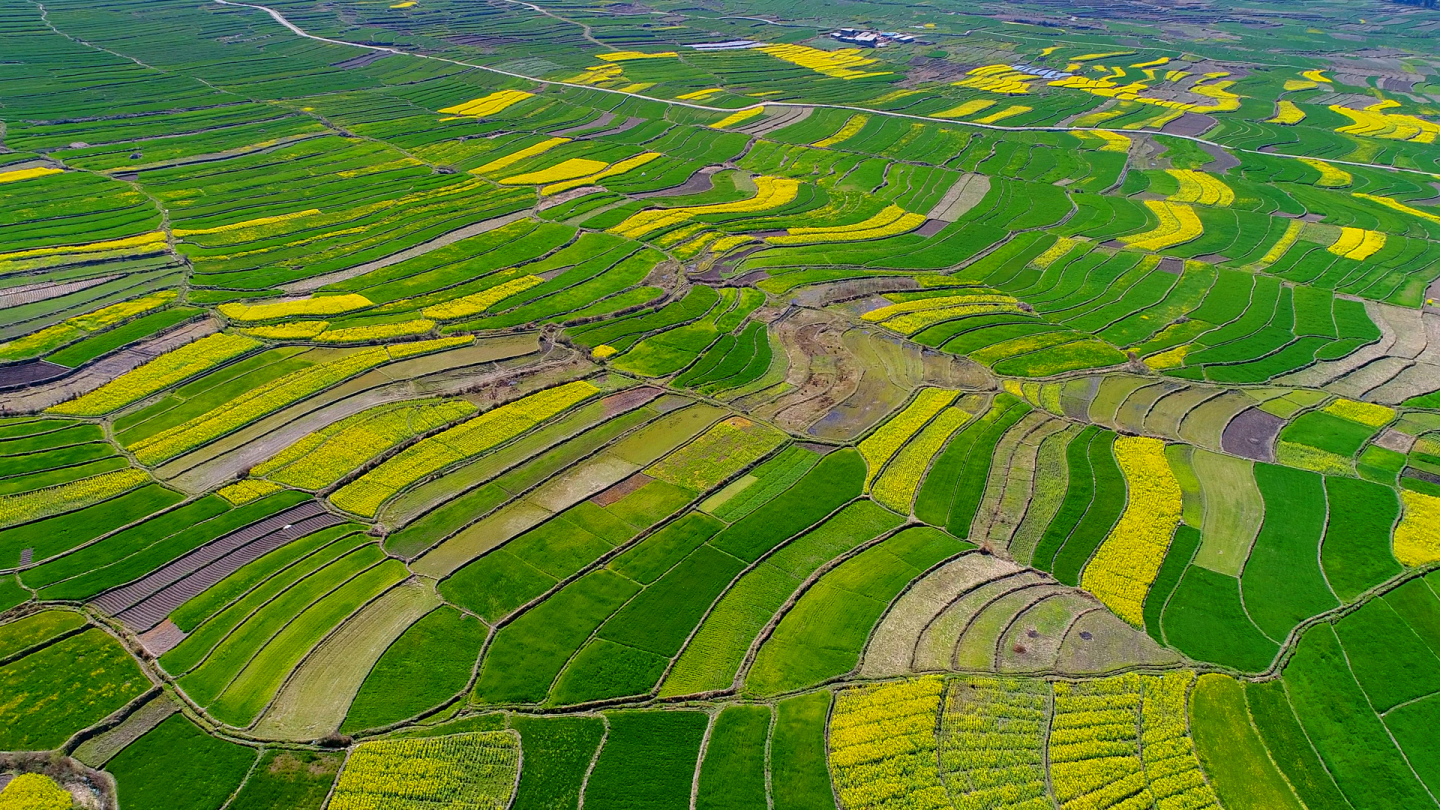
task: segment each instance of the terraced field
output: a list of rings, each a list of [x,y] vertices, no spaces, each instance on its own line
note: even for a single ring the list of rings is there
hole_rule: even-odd
[[[1197,2],[1171,6],[707,3],[224,0],[0,1],[0,808],[507,810],[1345,809],[1440,808],[1440,149],[1440,15],[1420,4]]]

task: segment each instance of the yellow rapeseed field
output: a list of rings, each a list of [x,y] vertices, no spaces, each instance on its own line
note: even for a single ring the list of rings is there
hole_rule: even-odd
[[[974,119],[974,122],[980,124],[995,124],[1002,120],[1029,112],[1031,112],[1033,108],[1023,105],[1010,105],[1003,109],[982,117]]]
[[[944,688],[944,679],[932,676],[915,680],[846,689],[837,694],[830,722],[829,762],[840,804],[848,810],[948,810],[953,806],[939,776],[935,730]]]
[[[286,214],[262,217],[224,225],[197,229],[172,229],[174,237],[183,238],[188,236],[205,235],[252,229],[261,229],[268,226],[323,213],[318,209],[313,208]]]
[[[1358,261],[1362,261],[1382,249],[1386,243],[1387,237],[1386,233],[1354,227],[1346,226],[1341,229],[1341,236],[1326,249],[1333,254]]]
[[[853,79],[875,76],[887,75],[889,71],[870,72],[858,69],[876,63],[875,59],[862,56],[859,49],[841,49],[833,51],[826,51],[793,44],[771,44],[756,49],[777,58],[834,78]]]
[[[1143,601],[1164,559],[1172,536],[1180,521],[1182,506],[1180,486],[1166,458],[1164,442],[1155,438],[1122,436],[1115,441],[1114,451],[1127,485],[1128,499],[1124,512],[1082,572],[1081,586],[1096,596],[1119,617],[1138,627],[1143,626]]]
[[[972,69],[968,72],[966,78],[953,83],[953,85],[1000,94],[1012,95],[1027,94],[1031,92],[1033,81],[1039,77],[1016,70],[1005,64],[993,64]]]
[[[407,321],[341,328],[337,329],[328,328],[312,339],[316,342],[334,344],[358,343],[416,336],[426,334],[433,330],[436,322],[426,319],[413,319]]]
[[[1119,240],[1133,247],[1145,250],[1156,251],[1186,243],[1202,235],[1203,227],[1198,217],[1189,205],[1167,201],[1146,200],[1143,204],[1157,216],[1158,224],[1154,229],[1142,233],[1124,237]]]
[[[788,228],[788,235],[771,237],[766,240],[772,244],[787,245],[859,241],[882,238],[907,232],[925,224],[926,218],[925,214],[908,213],[898,206],[892,204],[866,220],[848,225],[836,226]]]
[[[645,165],[662,155],[657,152],[645,152],[609,165],[592,174],[546,185],[541,191],[542,195],[548,196],[579,187],[596,183],[606,178],[623,174]]]
[[[98,389],[73,400],[51,407],[47,413],[78,416],[100,416],[142,399],[259,347],[260,342],[246,336],[217,333],[166,353],[115,379]]]
[[[727,129],[764,113],[765,109],[763,105],[757,105],[751,107],[745,108],[735,112],[719,121],[708,125],[714,129]]]
[[[1204,172],[1185,169],[1169,169],[1165,171],[1177,180],[1179,187],[1178,192],[1167,199],[1171,202],[1182,203],[1192,203],[1222,207],[1228,207],[1234,203],[1235,194],[1223,181]]]
[[[544,169],[512,176],[499,181],[501,185],[544,185],[593,175],[605,168],[608,164],[604,161],[582,158],[571,158]]]
[[[932,117],[943,118],[960,118],[971,115],[994,105],[996,102],[986,99],[972,99],[942,112],[936,113]]]
[[[1370,106],[1363,110],[1357,110],[1337,105],[1329,105],[1330,110],[1351,119],[1353,123],[1339,127],[1335,131],[1339,133],[1424,144],[1433,144],[1440,133],[1440,124],[1410,115],[1385,113],[1381,111],[1384,107],[1383,103]]]
[[[1320,178],[1314,185],[1327,188],[1338,188],[1348,186],[1352,183],[1353,179],[1351,174],[1327,162],[1309,158],[1298,158],[1301,162],[1320,172]]]
[[[1266,122],[1286,125],[1294,125],[1302,122],[1307,115],[1293,102],[1282,99],[1277,102],[1276,114]]]
[[[481,314],[500,301],[506,298],[543,282],[539,276],[527,275],[509,280],[485,290],[422,309],[422,316],[439,320],[452,320]]]
[[[50,175],[62,173],[62,169],[51,167],[34,167],[25,169],[6,170],[0,169],[0,184],[27,180]]]
[[[1384,426],[1394,420],[1396,413],[1394,409],[1383,405],[1358,401],[1341,397],[1336,399],[1324,408],[1324,412],[1361,424],[1376,428]]]
[[[303,316],[330,316],[347,313],[374,306],[369,299],[359,294],[335,295],[255,304],[235,303],[223,304],[217,309],[233,322],[254,323]]]
[[[522,433],[599,392],[595,386],[586,381],[576,381],[530,395],[498,407],[413,445],[335,492],[330,499],[337,507],[362,516],[373,517],[386,500],[412,484],[459,461],[476,456]]]
[[[243,505],[283,489],[281,485],[273,482],[255,479],[248,479],[230,484],[218,490],[216,494],[235,506]]]
[[[870,120],[870,115],[858,114],[850,117],[837,133],[813,143],[810,145],[817,148],[829,148],[845,142],[860,132]]]
[[[328,321],[320,320],[316,321],[297,321],[238,330],[243,334],[263,339],[274,340],[307,340],[315,337],[322,333],[329,325]]]
[[[532,93],[516,90],[502,90],[490,94],[486,96],[441,109],[438,112],[458,116],[470,116],[481,117],[497,113],[521,101],[533,97]]]
[[[571,139],[560,137],[552,137],[543,141],[492,160],[481,166],[470,170],[471,174],[481,175],[498,172],[522,160],[539,155],[557,146],[568,143]]]
[[[733,202],[667,209],[649,209],[638,212],[607,231],[628,238],[637,239],[658,230],[680,224],[700,215],[728,213],[755,213],[781,207],[795,200],[799,187],[799,181],[789,178],[761,176],[754,179],[758,191],[754,197]]]
[[[102,501],[148,483],[151,479],[145,471],[134,467],[96,475],[41,489],[0,496],[0,528],[27,522],[70,511]]]
[[[1401,489],[1401,494],[1404,506],[1403,517],[1395,530],[1393,540],[1395,558],[1406,566],[1419,566],[1440,560],[1440,498],[1422,493]]]
[[[652,53],[647,53],[635,51],[618,51],[616,52],[598,54],[597,58],[602,60],[611,62],[628,61],[642,59],[665,58],[673,58],[678,56],[677,52],[671,51]]]
[[[913,436],[944,408],[952,403],[958,395],[959,391],[931,388],[921,390],[906,408],[886,422],[859,443],[859,450],[867,465],[868,470],[865,484],[868,489],[887,461]]]

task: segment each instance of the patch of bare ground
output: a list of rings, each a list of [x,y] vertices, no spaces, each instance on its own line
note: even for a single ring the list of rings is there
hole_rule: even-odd
[[[1285,420],[1257,408],[1251,408],[1240,413],[1227,424],[1222,435],[1221,448],[1228,453],[1258,461],[1271,462],[1275,460],[1275,444],[1279,431],[1285,425]]]
[[[549,133],[553,136],[564,137],[573,137],[593,129],[603,129],[609,126],[616,116],[613,111],[604,111],[594,119]]]
[[[42,360],[34,360],[0,367],[0,389],[22,388],[52,380],[70,373],[72,369]]]
[[[843,280],[804,286],[792,295],[792,300],[800,306],[820,308],[831,304],[866,296],[898,291],[907,291],[919,289],[919,283],[912,277],[875,277],[871,278]]]
[[[612,136],[624,133],[632,129],[649,119],[643,117],[629,116],[623,123],[616,127],[598,132],[589,133],[583,136],[585,138],[599,138]]]
[[[840,337],[849,326],[832,313],[803,309],[794,309],[772,324],[772,334],[786,353],[789,363],[786,381],[791,390],[757,411],[758,415],[771,420],[784,429],[794,432],[802,431],[831,408],[840,399],[852,393],[860,374],[856,360],[844,347]]]
[[[724,168],[720,166],[706,166],[698,170],[687,179],[684,183],[664,189],[647,192],[642,192],[630,195],[638,199],[663,198],[681,196],[706,192],[713,189],[713,175]]]
[[[927,215],[930,221],[942,221],[941,229],[946,224],[956,221],[981,201],[990,191],[990,181],[987,175],[968,173],[959,178]],[[924,227],[928,227],[932,224],[928,221]]]
[[[612,505],[628,495],[636,491],[654,479],[642,472],[637,472],[620,482],[591,497],[590,501],[597,506],[604,507]]]

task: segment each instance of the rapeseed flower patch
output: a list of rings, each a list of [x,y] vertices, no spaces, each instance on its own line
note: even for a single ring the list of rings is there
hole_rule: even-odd
[[[305,436],[292,445],[251,470],[251,474],[302,489],[320,490],[330,486],[374,457],[414,437],[475,412],[478,407],[464,399],[432,399],[387,404],[368,409]]]
[[[495,114],[515,104],[532,97],[532,93],[516,90],[502,90],[490,94],[486,96],[438,110],[441,113],[458,116],[468,116],[481,117]]]
[[[763,105],[757,105],[751,107],[739,110],[719,121],[708,125],[714,129],[725,129],[734,126],[757,116],[763,114],[765,109]]]
[[[330,323],[322,321],[298,321],[238,330],[242,334],[263,339],[276,340],[307,340],[315,337],[322,333]]]
[[[148,483],[151,479],[145,471],[134,467],[100,474],[37,490],[0,496],[0,528],[11,526],[71,511],[103,501]]]
[[[263,217],[208,228],[190,229],[173,229],[172,233],[177,238],[183,238],[188,236],[205,235],[252,229],[262,229],[268,226],[323,213],[318,209],[307,209],[286,214]]]
[[[861,241],[889,237],[910,231],[926,223],[925,214],[908,213],[898,206],[891,205],[864,221],[844,226],[790,228],[785,236],[768,237],[767,242],[778,245],[788,245]]]
[[[1403,503],[1403,516],[1393,535],[1393,549],[1396,559],[1404,565],[1413,567],[1423,565],[1440,560],[1440,497],[1402,489],[1400,493]]]
[[[1143,626],[1143,602],[1164,558],[1172,536],[1180,521],[1182,508],[1181,489],[1166,457],[1164,441],[1154,438],[1122,436],[1115,440],[1114,453],[1127,483],[1128,501],[1123,513],[1082,573],[1081,586],[1096,596],[1119,617],[1138,627]]]
[[[44,353],[134,317],[157,310],[174,301],[178,294],[173,291],[164,291],[97,309],[92,312],[69,318],[57,324],[0,345],[0,360],[20,360]]]
[[[539,155],[559,145],[570,142],[570,139],[561,137],[553,137],[533,145],[495,159],[479,167],[469,170],[469,173],[478,175],[498,172],[522,160]]]
[[[1143,204],[1153,212],[1158,220],[1157,226],[1149,231],[1121,238],[1121,241],[1133,247],[1145,250],[1156,251],[1186,243],[1202,235],[1203,227],[1193,209],[1187,204],[1164,201],[1146,200]]]
[[[853,79],[884,75],[888,75],[889,71],[870,72],[858,69],[876,63],[875,59],[862,56],[858,49],[841,49],[833,51],[826,51],[793,44],[771,44],[756,49],[777,58],[834,78]]]
[[[543,185],[593,175],[605,168],[608,164],[603,161],[583,158],[572,158],[542,170],[512,176],[498,181],[502,185]]]
[[[487,311],[490,307],[506,298],[543,282],[539,276],[527,275],[512,279],[482,291],[422,309],[422,316],[439,320],[451,320],[474,316]]]
[[[48,413],[77,416],[99,416],[112,412],[222,364],[261,346],[260,342],[247,336],[217,333],[166,353],[115,379],[98,389],[73,400],[50,407]]]
[[[1282,99],[1277,102],[1276,114],[1266,122],[1284,125],[1296,125],[1305,119],[1306,113],[1293,102]]]
[[[1410,206],[1392,198],[1358,192],[1354,192],[1351,196],[1380,204],[1391,209],[1427,220],[1435,223],[1440,224],[1440,216],[1433,213]]]
[[[541,191],[542,195],[548,196],[582,186],[594,184],[606,178],[623,174],[645,165],[662,155],[657,152],[645,152],[609,165],[598,171],[587,176],[582,176],[545,186]]]
[[[948,810],[952,807],[948,794],[938,775],[936,728],[944,685],[943,678],[931,676],[914,680],[845,689],[837,694],[830,722],[829,761],[840,805],[851,810]]]
[[[931,117],[944,118],[961,118],[975,113],[994,105],[994,101],[986,99],[972,99],[942,112],[936,113]]]
[[[281,485],[268,481],[253,479],[246,479],[223,487],[215,493],[234,506],[243,505],[283,489]]]
[[[1341,397],[1336,399],[1321,410],[1325,412],[1361,424],[1376,428],[1384,426],[1394,420],[1396,413],[1394,409],[1383,405],[1358,401]]]
[[[577,381],[530,395],[498,407],[418,443],[403,451],[330,495],[331,502],[338,507],[358,515],[373,517],[386,500],[409,486],[460,461],[477,456],[513,438],[599,392],[595,386],[585,381]]]
[[[974,119],[974,122],[980,124],[995,124],[1004,119],[1031,112],[1033,108],[1023,105],[1012,105],[980,118]]]
[[[328,806],[333,810],[421,810],[440,806],[452,810],[503,810],[510,805],[520,769],[520,744],[515,731],[466,732],[445,736],[363,742],[354,747],[334,787]]]
[[[142,464],[154,465],[175,457],[235,431],[262,417],[319,393],[361,372],[382,364],[390,359],[384,347],[377,347],[356,352],[337,359],[296,370],[249,391],[225,404],[176,426],[138,441],[128,447]]]
[[[629,61],[643,59],[666,58],[673,58],[678,56],[677,52],[671,51],[652,53],[647,53],[635,51],[617,51],[609,53],[598,54],[597,58],[605,61],[612,62]]]
[[[1327,188],[1337,188],[1349,186],[1354,179],[1350,173],[1324,161],[1308,158],[1298,158],[1301,162],[1320,172],[1320,178],[1314,185]]]
[[[909,514],[914,497],[933,458],[942,450],[953,434],[971,418],[971,414],[957,407],[948,407],[939,413],[912,441],[908,442],[885,468],[872,490],[872,495],[876,501],[903,514]]]
[[[850,139],[860,132],[870,120],[870,116],[863,114],[858,114],[850,117],[837,133],[813,143],[810,145],[817,148],[829,148],[840,144]]]
[[[648,209],[632,215],[619,224],[607,231],[628,238],[637,239],[655,231],[681,224],[699,215],[730,213],[754,213],[780,207],[793,202],[798,193],[799,181],[789,178],[761,176],[755,179],[757,194],[748,199],[731,202],[688,207],[664,209]]]
[[[1358,261],[1368,258],[1383,248],[1387,240],[1386,233],[1354,227],[1344,226],[1337,241],[1327,248],[1328,253]]]
[[[319,343],[340,344],[385,340],[427,334],[433,330],[436,322],[426,319],[413,319],[407,321],[332,329],[327,329],[312,339]]]
[[[219,305],[218,310],[230,320],[243,323],[253,323],[302,316],[331,316],[352,312],[373,306],[372,302],[363,295],[353,294],[326,296],[254,304],[232,303]]]
[[[33,168],[10,170],[0,170],[0,184],[22,181],[55,174],[63,173],[62,169],[50,167],[33,167]]]
[[[1339,133],[1424,144],[1433,144],[1440,133],[1440,124],[1409,115],[1385,113],[1386,105],[1376,103],[1361,111],[1338,105],[1328,105],[1330,110],[1351,119],[1352,123],[1338,127],[1335,131]]]
[[[1178,180],[1179,186],[1177,193],[1169,197],[1169,201],[1179,203],[1193,203],[1212,206],[1227,207],[1234,203],[1235,194],[1224,182],[1206,173],[1187,169],[1167,169],[1166,173]]]
[[[952,403],[958,395],[959,391],[931,388],[925,388],[899,413],[886,422],[859,443],[859,451],[867,464],[868,470],[865,484],[868,489],[887,461],[913,436],[944,408]]]

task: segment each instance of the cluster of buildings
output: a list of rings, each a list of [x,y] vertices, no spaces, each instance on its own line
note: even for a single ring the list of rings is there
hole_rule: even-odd
[[[863,31],[853,28],[842,28],[830,34],[833,39],[848,44],[863,47],[877,48],[887,46],[893,43],[906,44],[915,42],[916,38],[912,35],[896,32]]]

